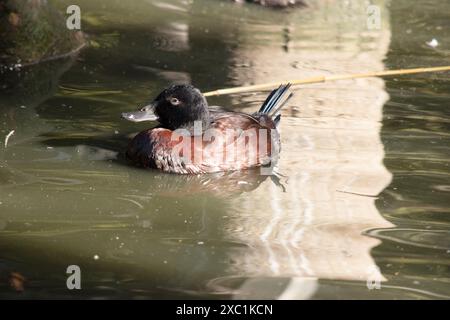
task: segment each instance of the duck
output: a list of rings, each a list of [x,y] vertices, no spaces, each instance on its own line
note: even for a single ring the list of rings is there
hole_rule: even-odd
[[[293,95],[289,90],[290,83],[281,85],[270,93],[258,111],[252,114],[241,112],[231,111],[221,107],[209,106],[206,99],[199,89],[189,84],[174,84],[165,89],[149,104],[135,111],[122,113],[122,118],[131,122],[156,121],[158,124],[152,128],[141,131],[129,142],[125,155],[126,159],[133,165],[138,167],[160,170],[167,173],[182,174],[204,174],[221,172],[245,170],[257,167],[273,167],[277,162],[281,146],[278,128],[281,116],[280,111]]]

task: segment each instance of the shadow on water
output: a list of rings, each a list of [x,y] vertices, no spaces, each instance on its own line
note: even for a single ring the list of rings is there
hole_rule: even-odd
[[[449,163],[450,149],[448,144],[449,116],[447,109],[450,88],[448,80],[448,73],[438,73],[386,79],[386,86],[391,98],[384,107],[383,122],[381,137],[386,150],[385,165],[393,174],[392,183],[382,192],[377,200],[377,206],[387,220],[395,224],[396,228],[377,228],[367,231],[368,235],[381,239],[382,243],[371,251],[383,274],[389,280],[382,288],[390,291],[393,296],[407,296],[411,298],[449,299],[449,262],[448,255],[450,251],[449,224]],[[393,33],[392,40],[386,63],[391,70],[414,65],[439,66],[450,56],[450,46],[443,45],[433,49],[425,44],[433,37],[446,44],[450,38],[448,30],[448,13],[450,9],[450,3],[434,2],[421,3],[409,8],[406,2],[395,1],[390,8],[398,12],[410,11],[408,15],[400,15],[391,20]]]

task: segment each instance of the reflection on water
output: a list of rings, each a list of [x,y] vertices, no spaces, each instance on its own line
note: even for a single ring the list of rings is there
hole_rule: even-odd
[[[283,111],[281,129],[283,148],[274,176],[261,176],[258,170],[192,177],[163,174],[129,167],[121,155],[130,137],[148,124],[132,124],[120,120],[119,114],[146,102],[172,81],[189,81],[205,91],[215,88],[326,74],[360,72],[383,69],[387,52],[388,67],[399,67],[408,57],[403,54],[401,22],[390,18],[404,14],[401,3],[389,8],[384,0],[374,1],[382,8],[382,29],[366,30],[366,2],[319,1],[306,8],[279,11],[212,0],[128,1],[81,1],[84,31],[90,36],[91,44],[65,73],[57,72],[58,90],[23,101],[21,93],[0,96],[2,111],[1,136],[15,129],[7,147],[0,150],[0,297],[11,297],[236,298],[384,298],[445,297],[448,293],[448,222],[440,215],[448,210],[445,202],[448,152],[444,107],[448,94],[444,76],[435,76],[436,90],[426,76],[405,80],[362,79],[307,86],[297,91],[291,105]],[[209,102],[251,112],[257,109],[265,97],[264,93],[209,98]],[[65,270],[70,263],[82,267],[82,292],[67,291]],[[382,281],[382,290],[367,290],[367,281]],[[416,65],[440,64],[413,56]],[[63,10],[69,1],[52,1],[53,5]],[[446,47],[432,54],[446,55]],[[430,54],[425,47],[419,56]],[[429,117],[426,123],[416,117]]]
[[[238,233],[228,232],[234,237],[251,242],[251,250],[239,259],[236,272],[256,276],[293,277],[297,284],[287,287],[291,298],[306,298],[301,279],[307,277],[306,285],[309,289],[313,278],[365,281],[369,278],[385,280],[379,273],[368,251],[380,242],[361,234],[362,230],[393,226],[379,215],[374,203],[375,198],[390,182],[391,176],[382,163],[384,152],[379,136],[382,108],[387,99],[382,79],[365,79],[360,81],[344,81],[302,88],[290,102],[293,107],[284,110],[281,126],[283,150],[278,169],[283,174],[289,177],[285,193],[276,192],[271,185],[265,185],[251,195],[263,199],[255,204],[254,198],[239,199],[234,207],[234,223],[243,229]],[[324,3],[304,12],[299,12],[287,19],[284,24],[260,35],[257,26],[250,25],[248,29],[240,30],[244,43],[234,51],[233,60],[235,66],[232,71],[236,84],[291,79],[329,74],[355,73],[383,69],[382,61],[389,46],[390,34],[387,9],[380,0],[385,18],[382,30],[368,31],[365,21],[366,3],[354,3],[351,8],[341,3]],[[267,37],[269,32],[276,40],[266,45],[262,39]],[[322,30],[333,30],[321,33],[314,27],[319,25]],[[246,62],[251,62],[251,68],[245,67]],[[245,100],[250,101],[256,97],[248,96]],[[308,13],[308,20],[300,19]],[[307,289],[309,296],[315,292]],[[255,222],[255,211],[259,216]]]

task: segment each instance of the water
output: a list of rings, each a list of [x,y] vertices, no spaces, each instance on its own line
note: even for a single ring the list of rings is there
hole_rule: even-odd
[[[55,62],[43,67],[47,71],[31,73],[13,91],[1,96],[0,136],[14,132],[0,152],[0,298],[254,298],[311,299],[334,298],[366,299],[450,298],[449,175],[449,73],[427,74],[384,79],[364,79],[306,86],[298,90],[290,106],[284,110],[281,128],[283,148],[277,169],[278,178],[259,175],[259,171],[194,177],[168,175],[131,167],[121,158],[130,136],[150,125],[121,121],[119,113],[136,109],[173,81],[191,82],[203,90],[319,75],[447,64],[450,55],[449,4],[436,0],[422,1],[411,8],[408,1],[374,1],[381,9],[381,28],[368,31],[365,16],[368,3],[360,1],[338,2],[319,1],[302,10],[274,11],[254,6],[242,6],[218,0],[124,1],[79,1],[82,13],[82,28],[92,43],[75,59]],[[258,108],[267,92],[208,98],[210,104],[251,112]],[[66,288],[67,266],[75,264],[82,269],[82,290],[72,292]],[[50,1],[63,12],[71,1]],[[434,49],[425,44],[434,37],[440,44]]]

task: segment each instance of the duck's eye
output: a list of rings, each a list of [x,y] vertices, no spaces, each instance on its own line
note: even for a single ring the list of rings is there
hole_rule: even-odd
[[[180,100],[174,97],[173,97],[171,98],[170,99],[170,103],[175,106],[180,104]]]
[[[142,112],[146,112],[149,111],[150,108],[147,106],[143,107],[139,110]]]

